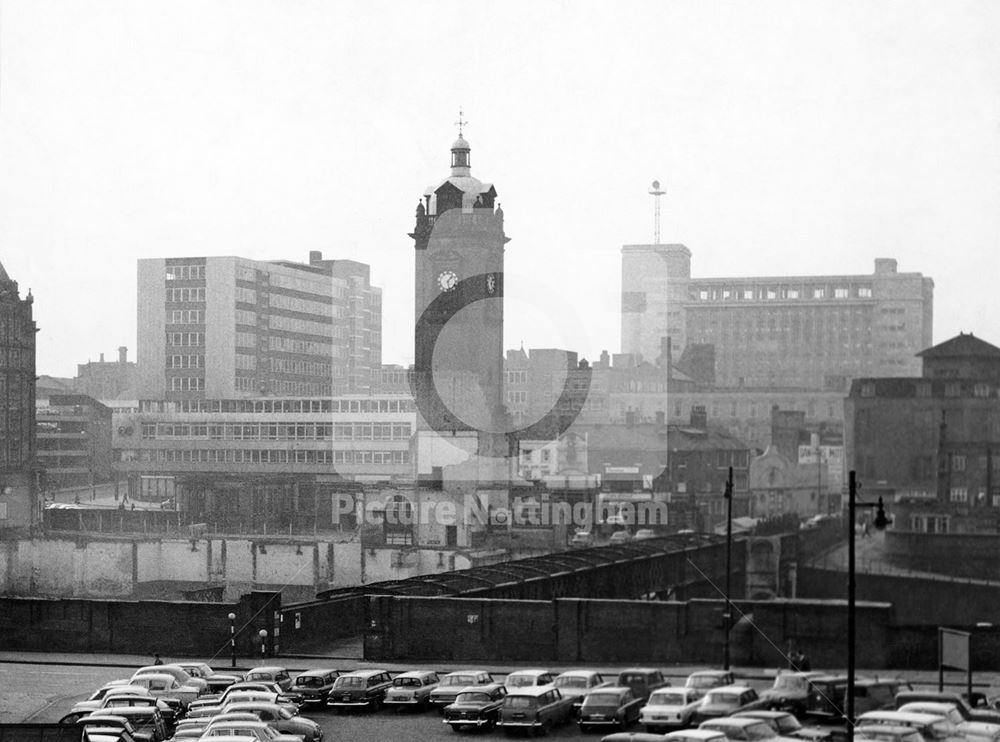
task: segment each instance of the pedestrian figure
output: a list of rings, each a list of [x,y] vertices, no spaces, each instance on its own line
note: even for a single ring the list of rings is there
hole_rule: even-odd
[[[131,510],[134,511],[135,511],[135,504],[133,501],[131,504]]]
[[[154,656],[154,660],[153,665],[162,665],[164,664],[159,654],[155,652]]]
[[[810,661],[803,651],[798,651],[798,662],[799,670],[804,672],[811,670],[811,665]]]

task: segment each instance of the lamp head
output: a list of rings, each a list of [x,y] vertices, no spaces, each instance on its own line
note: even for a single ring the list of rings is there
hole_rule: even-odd
[[[892,519],[887,516],[884,506],[883,498],[880,496],[877,503],[875,516],[873,524],[876,529],[880,531],[884,530],[892,523]]]

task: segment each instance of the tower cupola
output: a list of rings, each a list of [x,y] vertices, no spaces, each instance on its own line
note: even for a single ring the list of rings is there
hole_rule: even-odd
[[[460,133],[458,138],[453,144],[451,148],[451,166],[452,176],[470,176],[470,148],[469,144]]]

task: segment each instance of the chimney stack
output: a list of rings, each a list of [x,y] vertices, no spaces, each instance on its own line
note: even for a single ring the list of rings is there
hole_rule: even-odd
[[[123,365],[127,363],[127,346],[121,346],[118,348],[119,358],[119,363]]]

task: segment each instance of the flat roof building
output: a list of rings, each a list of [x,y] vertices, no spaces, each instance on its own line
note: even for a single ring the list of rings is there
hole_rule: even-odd
[[[326,396],[369,392],[373,370],[381,364],[381,289],[370,286],[369,266],[354,261],[324,260],[321,253],[313,251],[308,265],[286,261],[257,261],[236,257],[201,257],[138,260],[138,395],[140,399],[224,399],[265,396]]]
[[[915,354],[932,343],[933,280],[918,273],[898,273],[896,259],[876,258],[873,273],[865,275],[703,278],[691,278],[691,251],[682,244],[663,245],[627,245],[622,248],[622,350],[654,361],[668,348],[676,359],[689,344],[713,345],[715,349],[715,385],[722,387],[790,387],[846,391],[851,379],[863,376],[911,376],[919,373],[920,363]]]

